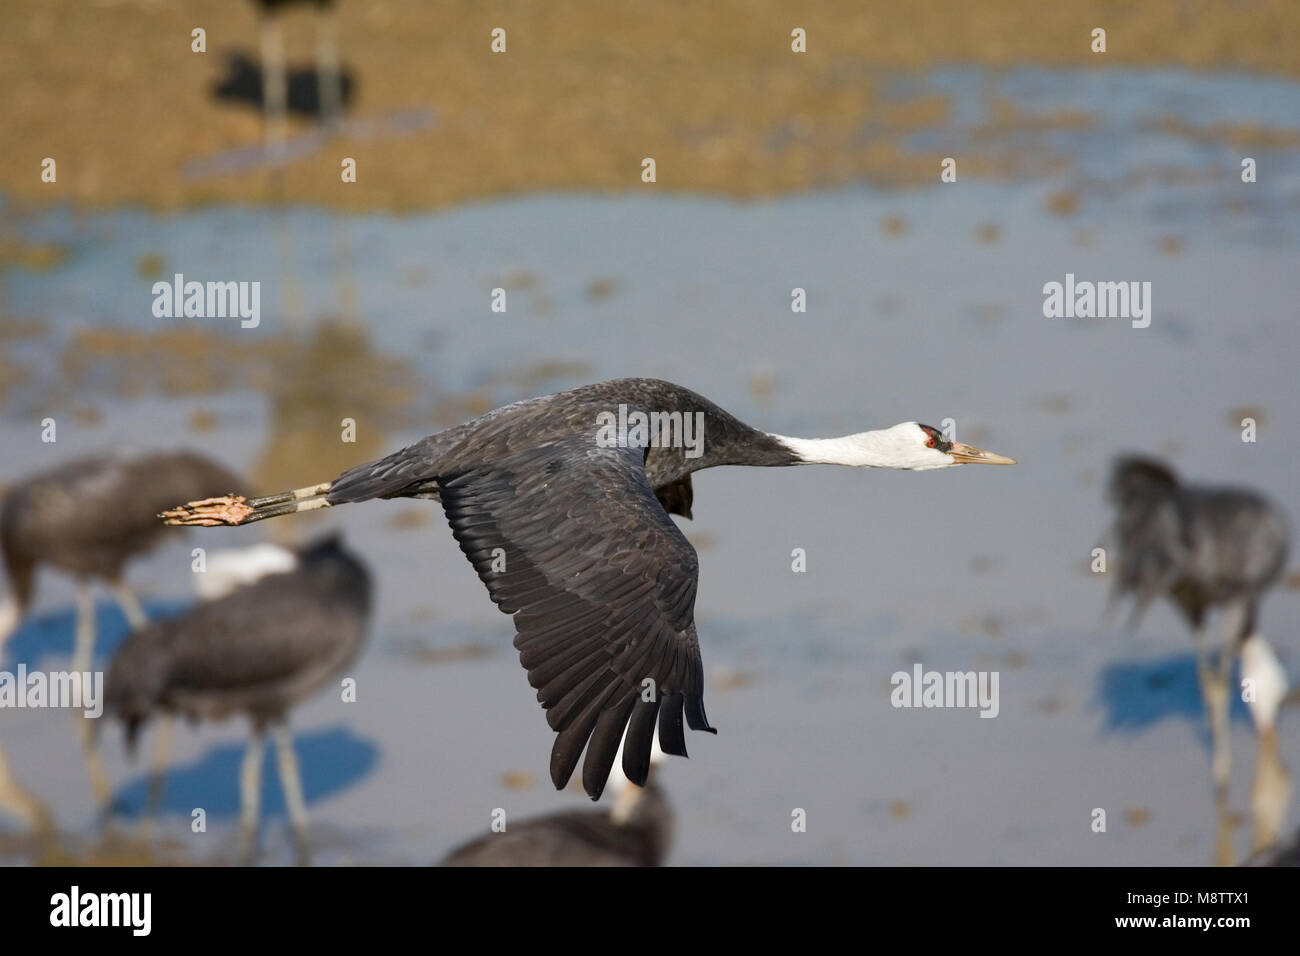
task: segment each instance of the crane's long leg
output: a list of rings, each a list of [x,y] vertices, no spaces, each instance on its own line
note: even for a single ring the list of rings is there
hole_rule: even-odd
[[[1213,748],[1213,770],[1216,790],[1226,802],[1230,784],[1230,715],[1233,696],[1231,681],[1233,667],[1245,639],[1255,626],[1255,606],[1248,600],[1232,608],[1225,620],[1225,635],[1211,683],[1214,706],[1211,712]]]
[[[1236,822],[1229,803],[1228,768],[1221,731],[1222,723],[1218,714],[1227,712],[1227,687],[1221,680],[1211,659],[1203,620],[1194,625],[1198,680],[1203,702],[1209,717],[1211,736],[1211,761],[1216,823],[1213,860],[1216,866],[1231,866],[1235,861],[1233,834]]]
[[[1207,688],[1207,703],[1210,711],[1212,750],[1212,776],[1215,788],[1216,798],[1226,803],[1229,797],[1231,764],[1229,734],[1230,699],[1228,692],[1229,688],[1227,679],[1216,673],[1211,678]]]
[[[1256,852],[1270,846],[1276,842],[1284,824],[1291,798],[1291,783],[1290,776],[1280,757],[1275,727],[1260,728],[1258,740],[1257,763],[1250,796],[1252,824],[1251,851]]]
[[[242,865],[249,865],[254,861],[256,853],[260,806],[261,774],[264,745],[264,729],[255,725],[241,766],[240,785],[241,807],[240,832],[240,860]]]
[[[75,590],[76,618],[72,670],[83,675],[91,673],[93,665],[95,634],[95,612],[93,592],[88,582],[79,579]],[[92,724],[83,712],[76,711],[78,736],[96,804],[100,809],[107,807],[111,797],[111,788],[108,775],[94,737]]]
[[[149,840],[152,822],[160,810],[165,790],[165,776],[174,728],[174,720],[170,714],[162,714],[157,721],[151,757],[147,803],[141,819],[140,830],[140,839]]]
[[[336,5],[328,5],[320,10],[317,25],[317,79],[319,95],[320,118],[326,129],[333,129],[339,117],[342,97],[341,86],[341,67],[338,40],[338,14]]]
[[[1216,801],[1226,805],[1229,791],[1230,761],[1227,739],[1228,697],[1227,679],[1222,676],[1221,667],[1216,668],[1211,661],[1204,626],[1198,625],[1195,631],[1198,678],[1203,701],[1209,717],[1211,736],[1211,762]]]
[[[230,495],[193,501],[162,512],[159,516],[168,525],[202,526],[243,525],[269,518],[309,510],[330,507],[332,503],[325,497],[333,483],[326,482],[263,497],[250,499],[243,496]]]
[[[18,783],[11,770],[3,750],[0,748],[0,810],[6,811],[15,816],[31,830],[39,834],[53,832],[53,819],[45,805],[29,791]]]
[[[261,25],[263,100],[265,131],[265,147],[270,161],[276,169],[284,163],[287,122],[288,79],[287,75],[280,18],[272,13],[264,16]]]
[[[297,853],[298,862],[303,865],[308,864],[310,855],[307,831],[307,816],[298,764],[294,750],[292,733],[286,720],[276,724],[275,731],[279,772]]]
[[[95,640],[95,616],[94,597],[89,583],[80,579],[76,584],[75,597],[76,616],[74,644],[74,650],[71,666],[73,671],[85,673],[91,670]]]
[[[139,600],[131,589],[122,580],[111,583],[111,591],[123,612],[131,631],[133,632],[142,628],[148,623],[148,619]]]
[[[163,776],[172,728],[172,718],[165,714],[159,718],[151,764],[148,798],[140,820],[139,839],[148,840],[151,835],[152,822],[161,804],[163,789]],[[129,630],[133,633],[147,626],[148,620],[139,599],[122,580],[111,582],[110,588],[128,623]],[[101,800],[101,807],[106,805]]]

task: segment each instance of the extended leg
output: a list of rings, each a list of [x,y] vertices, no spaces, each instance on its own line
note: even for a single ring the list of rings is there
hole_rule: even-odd
[[[1237,862],[1233,836],[1240,821],[1225,801],[1215,798],[1215,837],[1213,855],[1213,865],[1220,867],[1234,866]]]
[[[122,610],[132,632],[143,628],[149,621],[138,599],[125,583],[118,581],[111,585],[112,592]]]
[[[1216,668],[1211,661],[1203,619],[1195,623],[1195,641],[1197,653],[1197,672],[1202,698],[1209,716],[1211,736],[1211,762],[1216,802],[1226,805],[1229,791],[1230,761],[1227,738],[1228,700],[1227,679],[1220,676],[1222,668]]]
[[[279,771],[299,864],[309,863],[309,846],[307,836],[307,817],[299,770],[293,746],[292,733],[286,720],[277,724],[275,731]]]
[[[1215,866],[1231,866],[1237,861],[1233,837],[1236,820],[1229,803],[1229,767],[1220,714],[1226,714],[1228,705],[1227,688],[1219,679],[1217,670],[1211,660],[1203,620],[1196,625],[1195,633],[1198,679],[1202,697],[1209,719],[1211,734],[1211,760],[1216,824],[1213,861]]]
[[[52,831],[53,822],[48,810],[32,793],[21,786],[13,776],[3,750],[0,748],[0,811],[7,811],[15,816],[34,832],[40,834]]]
[[[71,667],[73,671],[85,673],[90,671],[93,663],[96,624],[95,617],[94,597],[89,583],[79,579],[75,592],[76,619],[75,626],[74,649]]]
[[[242,865],[249,865],[255,860],[260,802],[261,774],[264,746],[264,731],[262,727],[255,725],[241,767],[240,785],[241,807],[240,832],[240,860]]]
[[[1275,727],[1261,730],[1258,741],[1257,763],[1250,796],[1252,822],[1251,851],[1256,852],[1274,844],[1280,835],[1289,808],[1291,793],[1291,783],[1289,774],[1280,757]]]
[[[158,813],[161,806],[165,788],[165,775],[175,722],[170,715],[164,714],[157,721],[151,758],[147,804],[141,819],[140,836],[145,840],[149,839],[152,820]]]
[[[271,163],[278,167],[284,162],[287,118],[288,83],[280,18],[272,13],[264,16],[261,24],[263,99],[266,150]]]
[[[93,594],[88,582],[78,581],[75,592],[76,618],[72,671],[84,674],[90,673],[93,667],[95,636],[95,611]],[[111,789],[108,776],[94,739],[93,728],[89,718],[77,710],[76,715],[78,735],[96,803],[101,810],[107,807],[111,798]]]
[[[330,4],[320,10],[317,23],[317,79],[319,96],[320,120],[327,129],[332,129],[336,124],[341,108],[341,68],[338,41],[338,14],[336,5]]]
[[[1231,764],[1230,751],[1230,709],[1231,705],[1230,684],[1231,654],[1225,649],[1222,653],[1220,664],[1211,677],[1207,689],[1207,702],[1210,712],[1212,747],[1212,772],[1216,795],[1226,801],[1229,793]],[[1224,673],[1224,659],[1228,673]]]
[[[326,496],[333,483],[327,482],[272,495],[252,499],[230,495],[189,502],[160,513],[165,524],[194,526],[243,525],[268,518],[331,506]]]
[[[1213,755],[1212,765],[1216,792],[1226,802],[1230,784],[1230,707],[1234,695],[1231,682],[1233,666],[1245,640],[1254,629],[1256,617],[1256,607],[1253,599],[1247,599],[1230,610],[1224,624],[1224,640],[1210,684],[1211,720]]]

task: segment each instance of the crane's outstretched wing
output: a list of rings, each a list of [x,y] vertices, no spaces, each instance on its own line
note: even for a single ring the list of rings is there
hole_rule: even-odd
[[[656,721],[663,751],[684,756],[683,712],[691,729],[711,731],[703,707],[703,671],[693,616],[698,576],[697,554],[658,501],[645,475],[642,449],[597,447],[589,434],[530,449],[438,481],[443,505],[454,535],[503,613],[513,614],[517,633],[514,643],[556,737],[549,768],[556,788],[565,787],[586,745],[582,785],[594,800],[601,795],[626,727],[623,768],[630,781],[645,783]]]

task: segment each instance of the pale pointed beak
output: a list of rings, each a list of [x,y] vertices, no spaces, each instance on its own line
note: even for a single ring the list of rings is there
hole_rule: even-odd
[[[1002,456],[964,443],[954,442],[947,452],[959,464],[969,464],[1013,465],[1017,463],[1015,459]]]

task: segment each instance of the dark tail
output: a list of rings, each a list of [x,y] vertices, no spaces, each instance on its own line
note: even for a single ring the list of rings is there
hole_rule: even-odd
[[[351,503],[378,498],[392,498],[413,494],[432,485],[436,475],[437,465],[430,444],[432,437],[406,447],[377,460],[357,465],[336,478],[329,486],[328,499],[331,505]]]

